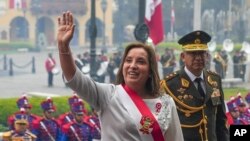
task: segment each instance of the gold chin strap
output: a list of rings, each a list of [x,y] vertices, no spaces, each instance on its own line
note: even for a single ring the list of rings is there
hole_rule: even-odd
[[[161,83],[166,92],[168,92],[168,93],[178,104],[187,109],[187,110],[181,108],[177,106],[176,106],[178,110],[186,114],[184,115],[188,117],[193,113],[195,113],[201,111],[202,113],[202,119],[197,124],[191,125],[181,124],[181,127],[184,128],[194,128],[199,127],[199,131],[202,141],[208,141],[207,130],[207,115],[206,117],[204,109],[206,106],[205,104],[201,106],[197,107],[192,107],[186,104],[181,101],[172,93],[164,80]]]

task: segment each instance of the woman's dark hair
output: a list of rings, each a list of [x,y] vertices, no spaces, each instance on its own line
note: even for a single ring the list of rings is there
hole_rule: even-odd
[[[150,46],[139,42],[136,42],[129,44],[126,48],[123,55],[122,59],[117,75],[116,80],[116,84],[124,84],[125,82],[123,74],[123,66],[125,59],[127,56],[130,50],[136,48],[140,48],[144,49],[147,53],[148,54],[149,68],[149,77],[146,83],[145,87],[148,92],[154,96],[158,96],[160,93],[160,79],[159,77],[157,64],[155,52],[153,48],[153,47]]]

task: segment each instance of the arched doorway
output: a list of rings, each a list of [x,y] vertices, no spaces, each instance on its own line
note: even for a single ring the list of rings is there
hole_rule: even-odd
[[[20,17],[20,16],[15,18],[11,21],[10,26],[10,30],[9,34],[10,38],[10,41],[14,41],[27,40],[29,37],[29,25],[27,21],[24,17]]]
[[[38,19],[36,25],[36,33],[37,43],[39,48],[42,49],[52,46],[56,46],[56,43],[54,35],[55,30],[54,28],[54,24],[52,20],[48,17],[42,17]]]

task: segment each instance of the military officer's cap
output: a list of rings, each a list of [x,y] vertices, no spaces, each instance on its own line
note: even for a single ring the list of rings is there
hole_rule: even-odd
[[[235,99],[237,106],[246,106],[245,101],[244,103],[243,99],[239,93],[236,99]]]
[[[227,106],[229,111],[232,112],[238,111],[238,109],[235,99],[232,100],[231,99],[228,103],[227,101]]]
[[[31,103],[30,105],[27,97],[26,94],[23,94],[16,102],[19,109],[22,108],[32,108]]]
[[[199,30],[198,31],[194,31],[185,35],[180,39],[179,39],[178,43],[183,46],[182,47],[183,51],[207,51],[208,49],[207,43],[210,42],[211,38],[211,36],[207,33],[203,31]]]
[[[78,99],[78,102],[72,104],[72,111],[77,114],[79,115],[83,115],[86,111],[85,110],[83,101],[80,99]]]
[[[14,114],[15,124],[28,124],[28,116],[24,108],[21,108],[20,111]]]
[[[75,92],[74,93],[71,97],[68,98],[68,102],[70,106],[74,103],[78,102],[79,98]]]
[[[49,96],[47,99],[41,102],[41,107],[44,111],[48,111],[53,112],[57,109],[56,108],[53,103],[53,101]]]

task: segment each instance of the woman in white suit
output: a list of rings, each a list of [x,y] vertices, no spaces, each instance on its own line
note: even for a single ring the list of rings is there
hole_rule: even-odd
[[[160,92],[160,82],[155,55],[153,48],[140,42],[133,43],[127,46],[117,75],[117,84],[111,84],[99,83],[84,75],[75,65],[69,45],[73,35],[74,29],[73,16],[71,12],[65,12],[58,19],[58,38],[57,36],[60,61],[64,76],[64,80],[69,87],[75,91],[81,97],[85,100],[97,111],[101,124],[101,140],[106,141],[122,141],[126,140],[131,141],[183,141],[183,137],[178,116],[174,102],[170,96]]]

